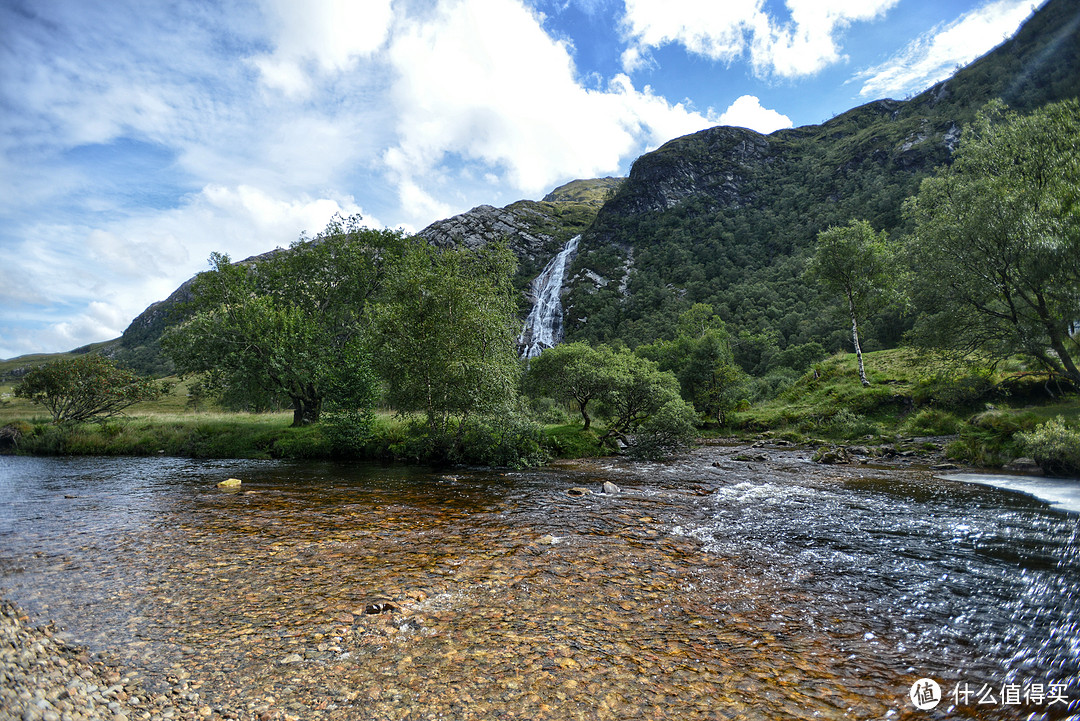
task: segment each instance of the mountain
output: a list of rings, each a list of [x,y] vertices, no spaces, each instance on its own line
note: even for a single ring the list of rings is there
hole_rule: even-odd
[[[734,332],[772,351],[818,342],[828,350],[848,347],[848,329],[835,322],[835,302],[801,280],[806,254],[820,230],[860,217],[898,237],[905,229],[900,206],[935,167],[948,162],[964,127],[988,100],[998,97],[1021,112],[1080,95],[1080,5],[1073,0],[1052,0],[1030,18],[1012,39],[909,101],[880,100],[858,107],[819,125],[779,131],[766,136],[742,128],[716,127],[671,141],[634,162],[628,179],[602,208],[591,228],[584,234],[570,276],[565,302],[567,338],[594,341],[620,340],[634,346],[669,334],[679,312],[698,302],[711,303]],[[893,308],[866,324],[870,349],[895,345],[909,322]],[[761,373],[768,367],[768,358],[745,358],[744,367]]]
[[[519,263],[515,284],[522,292],[520,308],[525,315],[532,300],[527,287],[545,265],[569,239],[586,231],[592,224],[605,201],[621,184],[624,178],[577,179],[555,189],[540,201],[521,200],[499,209],[484,204],[456,216],[433,223],[417,234],[438,247],[459,246],[474,248],[503,239],[516,255]]]
[[[819,344],[828,350],[846,348],[848,330],[834,319],[837,304],[801,280],[806,253],[820,230],[860,217],[898,237],[905,229],[900,206],[936,166],[947,163],[964,127],[987,101],[998,96],[1021,112],[1080,95],[1080,5],[1074,0],[1050,0],[1009,40],[944,81],[908,100],[879,100],[848,111],[824,123],[762,135],[742,128],[717,127],[673,140],[634,161],[629,177],[572,181],[537,201],[523,200],[500,209],[485,205],[428,226],[419,234],[433,244],[472,247],[504,239],[518,256],[522,317],[530,306],[529,283],[569,238],[583,235],[564,288],[565,328],[569,339],[644,343],[669,334],[679,313],[696,301],[712,304],[739,338],[740,363],[751,372],[763,373],[781,352]],[[97,350],[129,362],[142,372],[167,370],[156,344],[174,308],[187,292],[186,282],[167,299],[149,306],[118,339]],[[896,345],[907,326],[898,309],[889,309],[865,323],[865,350]]]

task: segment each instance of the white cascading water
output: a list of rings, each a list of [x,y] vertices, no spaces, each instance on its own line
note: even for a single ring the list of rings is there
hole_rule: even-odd
[[[544,349],[555,346],[562,338],[562,308],[560,296],[566,269],[576,250],[580,239],[580,234],[570,239],[559,252],[545,267],[540,275],[532,283],[535,296],[534,304],[526,320],[524,328],[518,339],[522,358],[532,358],[538,356]]]

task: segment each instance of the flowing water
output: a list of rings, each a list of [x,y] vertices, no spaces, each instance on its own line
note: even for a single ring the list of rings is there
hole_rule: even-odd
[[[562,339],[563,321],[562,315],[561,292],[566,270],[575,253],[580,239],[579,235],[570,239],[559,252],[545,267],[541,273],[532,283],[532,290],[535,296],[534,304],[526,320],[524,328],[518,339],[522,358],[532,358],[538,356],[546,348],[551,348]]]
[[[711,445],[671,464],[584,461],[525,472],[456,470],[447,475],[414,468],[270,462],[0,457],[0,591],[39,618],[54,618],[77,640],[157,679],[190,677],[209,700],[248,719],[269,706],[303,719],[603,719],[1078,718],[1080,704],[1080,516],[1007,490],[937,478],[916,469],[820,467],[796,449],[772,449],[764,462],[735,461],[738,448]],[[916,710],[908,691],[922,677],[937,680],[944,698],[934,710]],[[618,495],[568,496],[569,487],[598,488],[607,479],[622,487]],[[232,475],[245,481],[239,492],[218,490],[215,483]],[[382,601],[395,605],[390,613],[366,613]]]

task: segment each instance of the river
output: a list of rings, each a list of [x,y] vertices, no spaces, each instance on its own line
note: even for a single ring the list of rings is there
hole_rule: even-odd
[[[666,465],[596,459],[517,473],[462,469],[436,473],[396,466],[170,459],[0,457],[0,594],[67,628],[72,638],[158,680],[189,678],[208,700],[245,718],[280,711],[302,719],[606,719],[1077,718],[1080,713],[1080,516],[1007,489],[940,478],[918,468],[818,466],[798,448],[766,448],[763,461],[735,460],[745,449],[714,444]],[[937,707],[918,711],[908,693],[924,677],[938,683]],[[229,476],[244,479],[236,493],[215,486]],[[596,493],[606,479],[621,486],[615,496]],[[577,485],[595,491],[579,498],[566,492]],[[377,603],[391,603],[391,612],[369,614]]]

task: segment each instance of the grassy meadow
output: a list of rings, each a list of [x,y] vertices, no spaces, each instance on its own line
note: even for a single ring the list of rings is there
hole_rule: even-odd
[[[1060,415],[1073,428],[1080,427],[1080,399],[1075,395],[1057,394],[1044,375],[1028,372],[1018,360],[989,366],[903,348],[868,353],[864,356],[871,387],[864,388],[859,382],[854,354],[838,354],[819,363],[774,398],[742,407],[728,427],[704,429],[703,434],[744,438],[775,437],[809,445],[832,443],[878,444],[931,436],[946,444],[948,455],[958,461],[984,466],[1000,466],[1025,453],[1016,436]],[[172,391],[158,400],[131,406],[123,417],[62,428],[54,426],[45,409],[13,396],[14,382],[0,383],[0,426],[13,425],[22,433],[17,452],[48,455],[163,455],[202,458],[334,458],[409,459],[410,420],[387,411],[377,413],[372,431],[363,443],[342,454],[324,423],[293,429],[291,411],[248,413],[222,411],[205,402],[193,408],[188,395],[188,382],[171,377]],[[598,457],[613,451],[598,440],[605,430],[601,421],[585,433],[577,416],[570,408],[547,410],[540,443],[546,456],[557,458]]]

